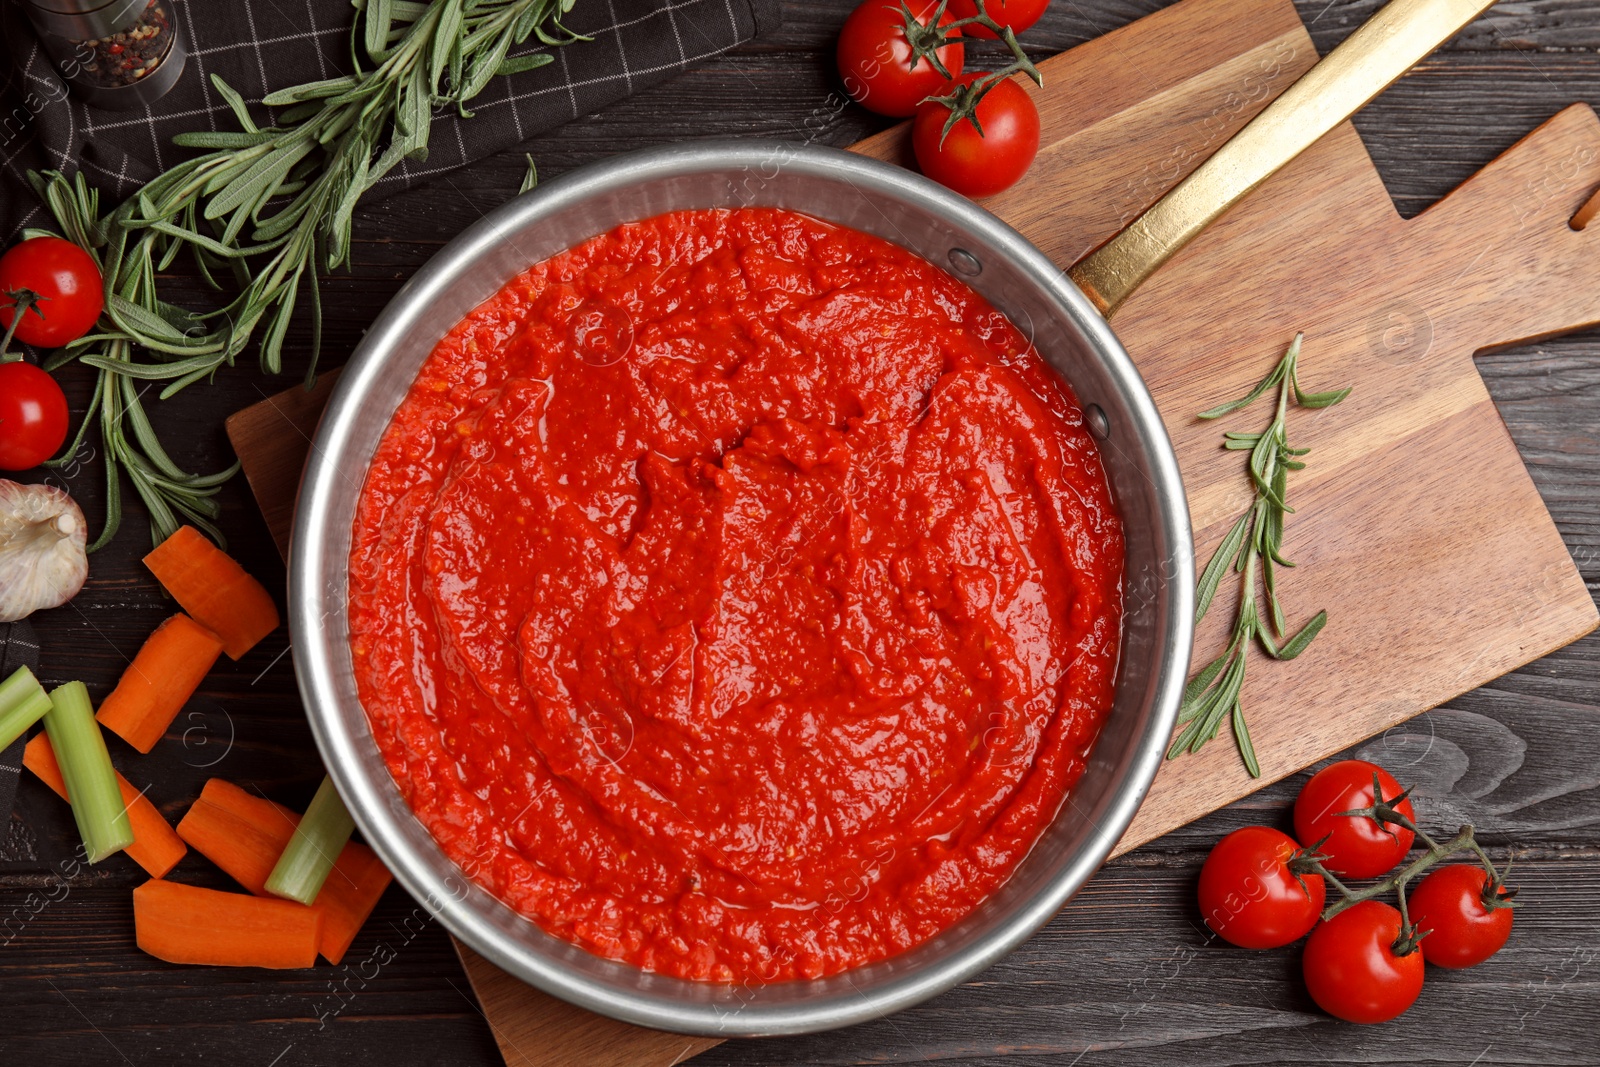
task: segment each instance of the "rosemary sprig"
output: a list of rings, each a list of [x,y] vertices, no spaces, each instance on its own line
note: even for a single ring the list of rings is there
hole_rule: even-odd
[[[1241,698],[1249,649],[1254,641],[1274,660],[1292,660],[1305,650],[1327,622],[1327,613],[1321,610],[1291,637],[1277,593],[1275,568],[1295,566],[1281,553],[1285,516],[1295,510],[1286,503],[1288,473],[1305,468],[1302,458],[1310,450],[1290,448],[1286,434],[1286,419],[1291,399],[1302,408],[1327,408],[1345,399],[1350,389],[1307,394],[1299,385],[1297,367],[1303,335],[1298,333],[1273,371],[1245,396],[1199,414],[1206,421],[1243,409],[1276,386],[1279,391],[1275,416],[1262,433],[1225,432],[1224,449],[1250,452],[1248,468],[1256,499],[1229,530],[1197,582],[1196,625],[1204,618],[1224,576],[1230,571],[1242,575],[1241,596],[1230,640],[1224,652],[1196,674],[1185,689],[1178,714],[1178,725],[1186,725],[1168,751],[1168,759],[1198,750],[1217,735],[1224,719],[1229,719],[1243,760],[1253,778],[1261,773],[1245,719]],[[1266,609],[1264,613],[1256,590],[1264,590]]]
[[[163,382],[163,399],[233,363],[260,330],[260,362],[267,372],[280,372],[287,330],[305,294],[313,333],[306,382],[313,380],[321,347],[321,304],[318,277],[349,262],[354,209],[362,196],[404,160],[426,158],[433,112],[447,106],[470,118],[469,104],[497,75],[532,70],[553,60],[547,51],[511,57],[510,50],[533,37],[547,46],[581,40],[559,22],[576,0],[352,0],[359,11],[350,46],[354,73],[270,93],[262,102],[275,110],[273,125],[259,127],[240,96],[215,75],[211,82],[233,111],[239,130],[179,134],[176,144],[207,151],[162,173],[110,213],[102,216],[97,196],[80,175],[70,179],[56,172],[29,175],[66,236],[95,254],[106,283],[106,310],[97,329],[52,358],[48,370],[76,360],[100,372],[89,412],[72,445],[53,465],[73,464],[88,425],[97,415],[105,446],[107,521],[91,550],[109,542],[119,524],[122,471],[148,506],[154,541],[163,540],[184,517],[217,539],[215,492],[238,467],[210,475],[188,474],[167,457],[144,414],[140,383]],[[159,298],[155,277],[187,248],[205,281],[219,291],[218,274],[231,274],[237,293],[224,307],[195,312]]]

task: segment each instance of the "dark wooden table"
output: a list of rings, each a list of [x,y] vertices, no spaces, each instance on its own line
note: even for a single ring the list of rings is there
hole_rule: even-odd
[[[1259,821],[1285,826],[1299,775],[1109,864],[1048,928],[991,971],[926,1005],[871,1025],[807,1038],[728,1043],[695,1061],[707,1065],[889,1062],[1006,1063],[1600,1063],[1600,638],[1589,638],[1360,746],[1418,789],[1419,808],[1439,828],[1473,820],[1496,853],[1511,849],[1524,903],[1511,944],[1489,964],[1469,972],[1432,971],[1417,1007],[1395,1024],[1359,1029],[1321,1016],[1298,983],[1298,950],[1248,954],[1208,939],[1192,895],[1207,847],[1229,829]],[[500,1062],[490,1033],[441,928],[404,924],[416,906],[393,888],[341,967],[286,973],[171,968],[144,957],[133,945],[129,889],[144,877],[124,856],[62,881],[75,837],[67,807],[30,777],[0,843],[0,1044],[9,1062],[165,1064],[207,1060],[260,1067],[357,1063],[470,1065]],[[1415,214],[1571,100],[1600,101],[1600,0],[1536,0],[1500,6],[1368,108],[1356,121],[1403,214]],[[622,150],[704,136],[767,136],[848,145],[882,122],[841,100],[831,73],[833,38],[851,0],[786,3],[784,28],[660,87],[527,144],[547,177]],[[275,798],[302,807],[321,776],[280,632],[239,663],[221,662],[157,753],[129,768],[174,821],[210,774],[258,784]],[[1600,332],[1480,357],[1488,385],[1591,588],[1600,580]],[[330,283],[328,356],[337,364],[402,281],[452,235],[515,191],[525,168],[519,151],[359,212],[353,270]],[[172,609],[137,561],[147,545],[141,512],[130,508],[124,535],[94,559],[90,586],[68,607],[37,616],[47,681],[81,678],[101,697],[142,640]],[[179,461],[207,470],[232,461],[221,427],[224,416],[288,384],[242,367],[156,407],[155,419]],[[1158,8],[1161,0],[1058,0],[1027,42],[1043,58]],[[271,586],[282,588],[283,569],[241,480],[225,488],[223,525],[236,555]],[[1324,52],[1375,9],[1375,0],[1303,0],[1300,10]],[[96,522],[103,503],[97,468],[65,479]],[[81,412],[86,376],[70,379]]]

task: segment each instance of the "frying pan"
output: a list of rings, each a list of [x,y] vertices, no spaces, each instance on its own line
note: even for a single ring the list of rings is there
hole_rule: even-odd
[[[462,233],[423,267],[378,317],[342,374],[312,445],[300,493],[290,555],[290,625],[299,684],[324,761],[357,824],[402,884],[455,935],[505,971],[582,1007],[655,1029],[729,1037],[809,1032],[866,1021],[922,1001],[989,966],[1044,924],[1103,862],[1132,819],[1162,761],[1184,685],[1192,643],[1194,559],[1187,507],[1173,449],[1148,391],[1107,319],[1138,284],[1210,222],[1489,6],[1490,0],[1395,0],[1289,89],[1137,221],[1064,275],[1021,235],[980,207],[905,169],[833,149],[758,141],[693,143],[619,156],[564,176],[508,203]],[[548,934],[474,883],[448,858],[409,809],[378,751],[355,687],[347,619],[348,563],[356,504],[373,452],[423,362],[450,327],[532,264],[623,223],[674,210],[752,206],[788,208],[883,237],[959,275],[1016,323],[1077,394],[1100,447],[1126,533],[1124,643],[1113,706],[1079,781],[1037,844],[1007,882],[966,918],[905,954],[826,978],[733,986],[679,980],[596,956]]]

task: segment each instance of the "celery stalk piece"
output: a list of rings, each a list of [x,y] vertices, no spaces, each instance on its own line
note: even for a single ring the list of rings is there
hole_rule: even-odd
[[[51,707],[44,717],[45,728],[62,773],[69,801],[90,863],[96,863],[134,843],[134,836],[120,789],[99,725],[95,720],[85,685],[72,681],[50,692]]]
[[[26,666],[21,666],[0,684],[0,750],[5,749],[51,709],[51,703],[49,696]]]
[[[265,883],[266,890],[274,895],[309,905],[313,903],[354,829],[354,823],[330,779],[325,776],[316,794]]]

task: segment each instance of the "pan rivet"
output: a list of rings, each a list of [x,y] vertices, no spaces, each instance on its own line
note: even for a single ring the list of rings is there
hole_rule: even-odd
[[[971,252],[961,248],[952,248],[947,255],[952,268],[956,273],[970,277],[979,275],[983,269],[980,261]]]
[[[1089,404],[1084,408],[1085,421],[1092,435],[1099,440],[1104,440],[1109,437],[1110,431],[1109,421],[1103,410],[1097,404]]]

